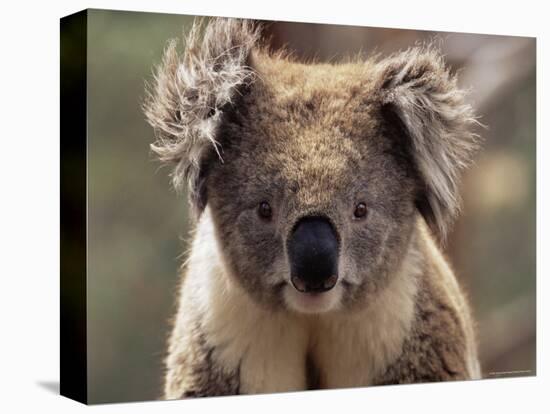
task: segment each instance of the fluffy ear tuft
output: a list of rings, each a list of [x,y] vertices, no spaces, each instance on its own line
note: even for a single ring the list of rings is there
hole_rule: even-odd
[[[176,164],[172,174],[173,185],[179,190],[186,180],[189,186],[191,203],[199,213],[205,207],[206,197],[201,163],[206,155],[214,149],[220,155],[216,138],[223,110],[231,103],[241,87],[253,81],[255,73],[248,65],[251,52],[259,37],[259,32],[252,22],[247,20],[215,18],[204,25],[203,20],[195,21],[185,40],[184,51],[182,55],[177,52],[177,40],[170,41],[164,53],[163,60],[156,70],[153,84],[147,87],[147,96],[144,106],[146,118],[155,131],[156,142],[150,146],[162,162]]]
[[[407,144],[423,184],[416,204],[436,236],[444,240],[450,223],[456,217],[460,208],[460,197],[459,193],[460,173],[470,163],[472,154],[478,147],[478,136],[472,132],[472,127],[479,124],[474,115],[472,107],[465,102],[465,92],[458,87],[456,79],[445,65],[441,54],[431,47],[417,47],[398,53],[378,62],[377,66],[379,87],[384,111],[390,111],[394,120],[396,116],[407,137]]]

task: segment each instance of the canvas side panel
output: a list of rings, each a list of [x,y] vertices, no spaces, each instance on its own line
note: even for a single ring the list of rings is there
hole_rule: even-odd
[[[87,240],[87,208],[87,81],[87,10],[60,19],[60,122],[61,146],[60,186],[61,190],[60,245],[61,254],[60,297],[60,394],[83,403],[87,402]]]

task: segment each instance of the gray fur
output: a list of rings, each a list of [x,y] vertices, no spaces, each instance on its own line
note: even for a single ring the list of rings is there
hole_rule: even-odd
[[[410,49],[385,59],[378,63],[382,83],[383,103],[391,105],[405,127],[411,140],[415,160],[426,185],[427,199],[431,212],[428,222],[436,233],[444,238],[447,232],[449,223],[458,213],[460,205],[459,186],[459,173],[469,165],[472,153],[478,148],[477,135],[472,132],[472,126],[479,124],[475,118],[473,108],[465,102],[465,92],[457,87],[457,78],[451,75],[440,53],[431,46]]]
[[[161,161],[175,164],[172,176],[174,186],[179,190],[187,180],[193,206],[201,210],[199,188],[200,183],[199,168],[205,153],[213,146],[219,154],[216,138],[224,107],[232,102],[239,88],[253,80],[253,72],[247,65],[251,50],[259,35],[250,20],[215,19],[203,29],[203,24],[201,20],[196,21],[186,38],[183,55],[177,52],[177,40],[170,41],[165,51],[162,63],[157,68],[153,85],[148,90],[148,97],[144,109],[148,121],[155,130],[157,139],[151,147]]]

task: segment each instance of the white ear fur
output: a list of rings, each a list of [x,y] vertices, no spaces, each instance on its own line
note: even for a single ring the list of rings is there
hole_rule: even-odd
[[[202,20],[194,23],[185,40],[184,51],[181,56],[177,51],[177,41],[172,39],[165,50],[162,62],[156,69],[153,84],[147,88],[147,97],[144,107],[146,118],[155,131],[156,141],[151,147],[161,161],[175,164],[172,176],[174,187],[179,190],[186,180],[189,186],[191,203],[200,212],[204,207],[201,192],[201,162],[206,153],[213,149],[218,152],[217,133],[220,123],[223,108],[232,102],[240,87],[253,81],[254,73],[247,64],[252,50],[259,37],[259,31],[255,29],[252,22],[247,20],[215,18],[204,25]]]
[[[460,197],[459,193],[460,173],[471,161],[472,154],[478,147],[478,136],[471,131],[474,125],[478,125],[472,107],[465,102],[465,92],[457,86],[456,77],[451,75],[439,53],[431,47],[424,48],[418,47],[394,55],[378,63],[379,79],[383,106],[387,104],[401,122],[406,132],[409,146],[415,164],[424,183],[425,204],[421,210],[426,220],[436,235],[444,240],[450,222],[456,217],[460,208]]]

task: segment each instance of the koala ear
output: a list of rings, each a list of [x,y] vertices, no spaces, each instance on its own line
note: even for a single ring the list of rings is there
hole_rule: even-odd
[[[223,112],[231,103],[242,87],[251,83],[255,76],[248,64],[252,50],[259,37],[259,32],[250,21],[245,20],[216,18],[204,25],[203,20],[195,21],[185,40],[184,50],[181,56],[177,50],[177,41],[173,40],[167,46],[161,63],[156,69],[153,84],[146,87],[147,97],[143,108],[149,124],[154,128],[156,140],[150,147],[161,161],[175,165],[171,174],[174,187],[180,190],[184,182],[188,182],[190,202],[198,215],[206,206],[205,163],[214,150],[221,159],[217,137]]]
[[[444,241],[449,225],[456,216],[460,208],[459,184],[461,171],[470,164],[472,153],[478,148],[477,137],[471,130],[474,125],[478,125],[471,106],[464,102],[465,92],[457,87],[456,77],[451,75],[440,54],[430,47],[424,48],[418,47],[399,53],[377,63],[377,87],[381,95],[383,113],[387,116],[388,122],[398,122],[403,136],[398,138],[405,144],[422,181],[417,201],[417,207],[436,236]]]

